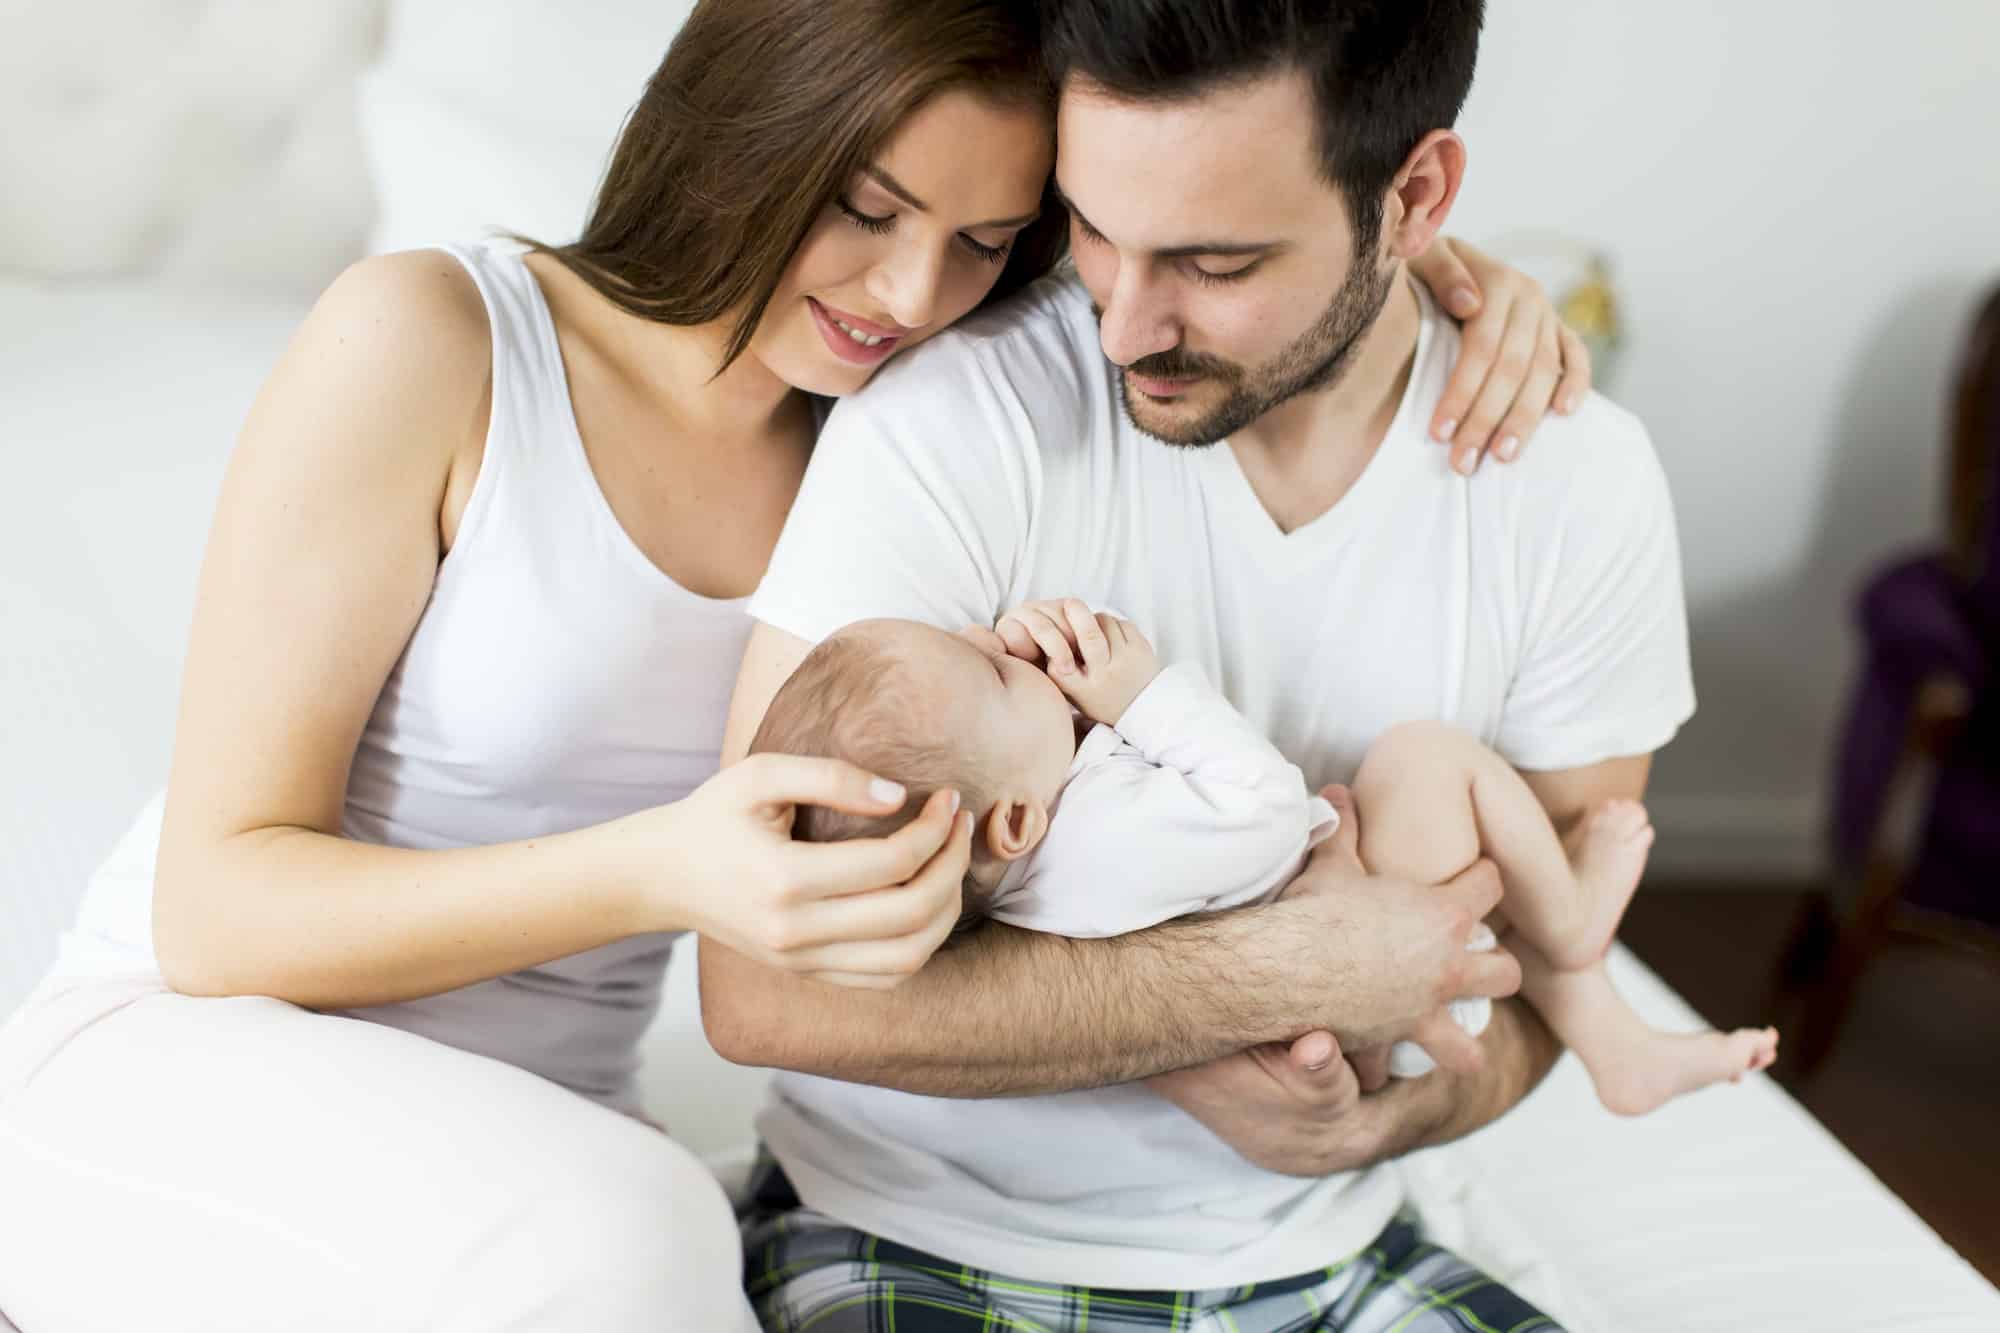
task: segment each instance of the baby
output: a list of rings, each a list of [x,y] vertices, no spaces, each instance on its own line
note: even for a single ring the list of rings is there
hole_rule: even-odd
[[[1280,893],[1338,821],[1332,806],[1306,792],[1303,776],[1191,667],[1162,667],[1150,643],[1130,622],[1071,600],[1018,607],[993,630],[973,628],[956,635],[912,621],[878,620],[852,624],[815,648],[773,700],[751,749],[840,757],[907,786],[905,810],[878,820],[801,807],[794,834],[815,842],[876,835],[900,826],[940,787],[955,788],[977,820],[964,893],[968,914],[1072,938],[1129,933],[1177,916],[1255,903]],[[1523,962],[1524,993],[1589,1071],[1602,1103],[1619,1114],[1642,1114],[1683,1093],[1768,1066],[1776,1056],[1775,1029],[1672,1035],[1651,1030],[1616,994],[1601,962],[1641,873],[1654,835],[1641,804],[1610,800],[1589,813],[1564,845],[1527,784],[1502,758],[1458,731],[1427,722],[1394,728],[1371,747],[1353,785],[1363,861],[1376,871],[1436,862],[1440,844],[1493,858],[1503,877],[1509,944]],[[1413,1077],[1435,1067],[1424,1052],[1406,1041],[1391,1051],[1391,1074]],[[1491,1007],[1476,999],[1451,1007],[1461,1027],[1477,1035]],[[1039,645],[1054,675],[1010,652],[1002,636]],[[1143,873],[1135,873],[1134,847],[1146,848]],[[1492,948],[1490,931],[1471,945]]]

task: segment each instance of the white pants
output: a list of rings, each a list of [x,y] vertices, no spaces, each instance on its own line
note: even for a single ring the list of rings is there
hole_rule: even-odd
[[[661,1133],[514,1067],[369,1022],[324,1016],[271,999],[196,999],[170,993],[153,977],[43,988],[0,1032],[0,1310],[26,1333],[364,1330],[755,1333],[741,1289],[739,1240],[727,1200],[701,1162]]]

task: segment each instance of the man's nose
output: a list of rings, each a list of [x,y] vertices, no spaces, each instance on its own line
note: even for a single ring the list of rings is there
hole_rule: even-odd
[[[1178,318],[1161,284],[1150,279],[1141,265],[1129,263],[1123,266],[1100,320],[1101,347],[1106,357],[1117,365],[1129,365],[1146,356],[1177,346],[1182,338]]]

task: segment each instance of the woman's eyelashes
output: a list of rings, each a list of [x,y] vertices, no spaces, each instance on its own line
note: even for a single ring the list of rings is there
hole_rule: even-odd
[[[855,225],[872,234],[883,235],[894,231],[895,215],[877,216],[862,212],[845,197],[836,197],[836,204],[844,216]],[[957,238],[971,255],[985,262],[998,263],[1005,259],[1011,248],[1012,240],[997,246],[989,246],[961,232]]]

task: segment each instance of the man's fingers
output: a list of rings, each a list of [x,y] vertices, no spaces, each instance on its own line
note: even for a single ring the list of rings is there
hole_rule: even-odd
[[[1338,816],[1338,824],[1331,838],[1315,852],[1315,857],[1322,851],[1357,870],[1362,868],[1358,852],[1359,821],[1350,789],[1338,783],[1322,788],[1319,794],[1334,808]]]
[[[1484,1054],[1477,1041],[1462,1030],[1450,1017],[1447,1011],[1440,1010],[1418,1024],[1410,1036],[1442,1067],[1458,1074],[1476,1074],[1484,1067]]]
[[[1329,1031],[1320,1030],[1305,1034],[1289,1044],[1289,1059],[1304,1072],[1318,1072],[1324,1070],[1341,1054],[1338,1042]]]
[[[1519,993],[1522,981],[1521,967],[1516,957],[1502,948],[1489,952],[1467,953],[1459,965],[1459,980],[1454,988],[1458,996],[1468,998],[1504,999]]]
[[[1353,1070],[1344,1059],[1334,1058],[1320,1068],[1305,1068],[1294,1059],[1292,1043],[1269,1043],[1252,1049],[1251,1053],[1268,1075],[1303,1105],[1325,1112],[1338,1112],[1358,1098],[1360,1090]]]
[[[1454,905],[1464,910],[1473,920],[1483,921],[1502,900],[1502,883],[1497,867],[1491,860],[1483,858],[1455,877],[1439,887],[1452,901]]]
[[[1389,1076],[1389,1060],[1391,1047],[1385,1044],[1362,1049],[1351,1054],[1348,1059],[1354,1070],[1360,1090],[1364,1095],[1376,1092],[1387,1084]]]

